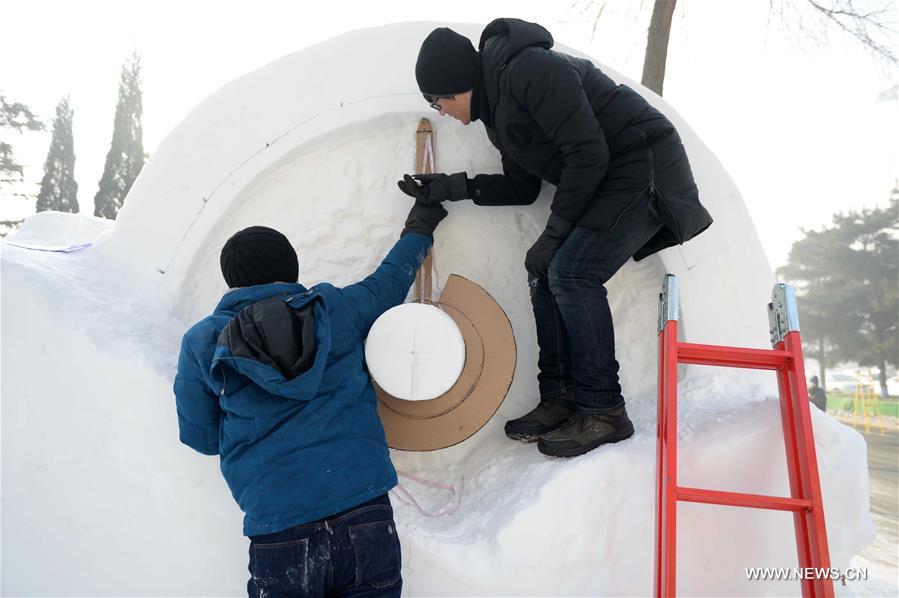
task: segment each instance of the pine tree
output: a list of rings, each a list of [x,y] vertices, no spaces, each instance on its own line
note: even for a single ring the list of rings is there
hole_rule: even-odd
[[[34,197],[34,193],[31,189],[32,185],[24,181],[24,167],[17,160],[10,142],[9,133],[14,131],[18,134],[31,131],[44,131],[44,125],[34,114],[27,105],[11,100],[0,93],[0,190],[4,196],[24,198],[29,200]],[[0,238],[4,236],[21,225],[24,219],[17,220],[0,220]]]
[[[894,190],[888,207],[868,209],[835,218],[834,223],[851,233],[851,259],[845,267],[852,275],[856,299],[849,313],[861,322],[858,332],[842,342],[844,354],[862,366],[876,367],[879,371],[879,381],[882,395],[887,396],[887,366],[899,366],[899,264],[896,257],[899,253],[899,193]]]
[[[825,370],[847,360],[848,355],[844,348],[846,339],[857,335],[861,323],[852,307],[856,301],[855,290],[843,267],[851,258],[849,234],[837,226],[825,227],[821,231],[803,230],[804,238],[793,243],[787,264],[778,269],[778,273],[797,287],[799,315],[805,355],[816,360],[819,366],[819,378],[822,386],[826,387]]]
[[[887,366],[899,366],[899,270],[896,257],[899,252],[899,191],[894,189],[888,207],[834,214],[832,226],[816,231],[803,231],[806,237],[794,243],[790,252],[788,264],[778,269],[778,273],[797,283],[797,287],[802,335],[807,355],[819,361],[823,384],[825,367],[846,361],[878,368],[882,394],[886,394]]]
[[[26,105],[13,101],[8,101],[5,96],[0,95],[0,131],[6,137],[6,131],[15,131],[20,134],[23,130],[30,131],[39,131],[44,130],[44,125],[31,111]],[[21,181],[23,176],[23,167],[16,161],[11,143],[0,140],[0,185],[14,183]]]
[[[107,157],[103,175],[99,183],[99,189],[94,199],[95,215],[106,218],[115,219],[133,183],[143,166],[145,158],[142,142],[142,93],[140,87],[140,56],[135,52],[128,62],[122,67],[112,142]]]
[[[77,183],[74,177],[74,167],[75,159],[72,128],[73,112],[69,105],[69,100],[67,96],[60,100],[56,109],[56,117],[53,124],[52,137],[44,168],[44,176],[42,180],[36,208],[37,212],[49,210],[77,213],[79,209],[77,198]]]

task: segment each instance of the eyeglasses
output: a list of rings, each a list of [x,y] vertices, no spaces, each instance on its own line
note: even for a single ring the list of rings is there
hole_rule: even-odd
[[[433,96],[425,94],[423,94],[424,99],[428,102],[429,106],[435,110],[439,111],[443,109],[438,102],[441,98],[437,96]]]

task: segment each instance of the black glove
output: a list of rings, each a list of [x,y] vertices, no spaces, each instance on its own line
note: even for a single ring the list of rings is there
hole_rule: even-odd
[[[439,203],[430,204],[420,201],[416,201],[409,213],[403,230],[401,236],[413,232],[431,236],[439,223],[447,214],[446,209]]]
[[[439,203],[447,200],[452,201],[464,200],[469,198],[466,172],[462,172],[449,175],[441,173],[434,174],[404,175],[403,180],[397,182],[401,191],[419,201],[427,203]]]
[[[573,224],[551,213],[545,230],[527,252],[525,262],[525,268],[530,275],[542,280],[548,280],[548,271],[550,263],[555,253],[573,229]]]

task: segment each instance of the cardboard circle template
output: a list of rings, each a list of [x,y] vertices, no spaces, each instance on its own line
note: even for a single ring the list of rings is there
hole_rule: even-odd
[[[442,395],[454,386],[462,371],[466,355],[464,339],[455,321],[437,306],[421,303],[407,303],[390,309],[379,317],[370,329],[365,345],[365,360],[373,380],[383,389],[394,397],[411,401],[430,400]]]
[[[423,401],[408,401],[392,396],[375,383],[379,412],[390,448],[414,451],[427,451],[448,447],[466,440],[486,424],[495,413],[504,399],[513,379],[516,363],[516,347],[511,324],[505,312],[482,287],[460,276],[454,274],[449,277],[437,305],[456,322],[465,342],[465,362],[457,381],[448,391],[435,399]]]

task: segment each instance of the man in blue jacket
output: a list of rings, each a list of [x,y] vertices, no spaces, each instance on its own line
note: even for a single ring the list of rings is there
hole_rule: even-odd
[[[431,244],[434,229],[447,212],[440,206],[415,202],[400,238],[374,273],[358,283],[340,289],[324,282],[309,289],[298,283],[298,257],[286,237],[273,229],[257,226],[241,230],[228,240],[221,253],[221,269],[229,289],[211,315],[198,322],[184,336],[174,385],[181,441],[205,455],[220,455],[221,471],[244,515],[244,534],[251,538],[247,592],[251,596],[399,596],[402,585],[400,547],[387,492],[398,482],[376,407],[376,396],[364,363],[364,341],[372,324],[384,311],[402,303]]]

